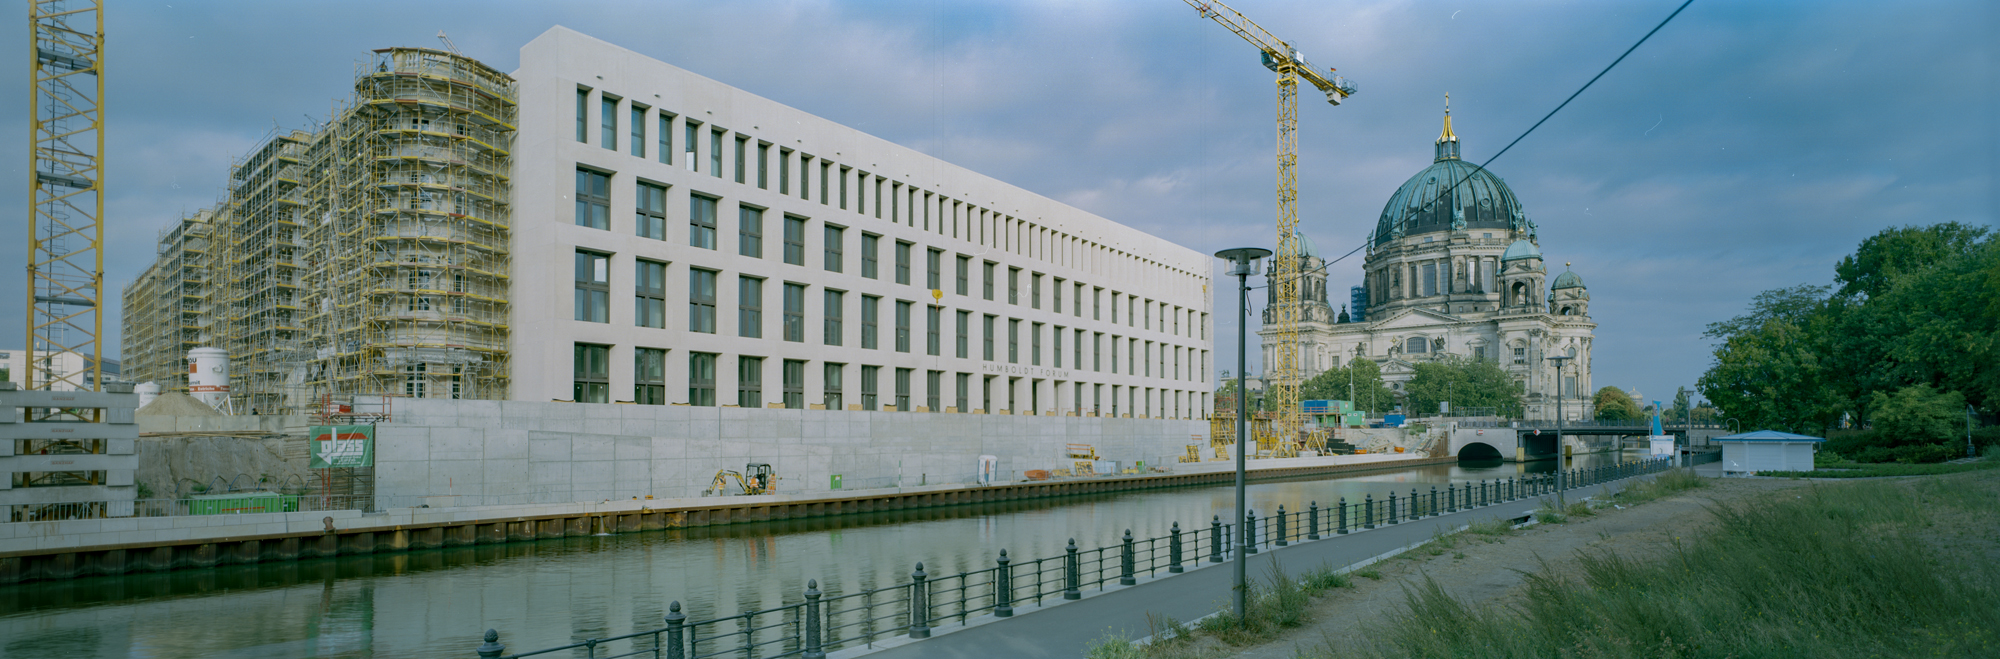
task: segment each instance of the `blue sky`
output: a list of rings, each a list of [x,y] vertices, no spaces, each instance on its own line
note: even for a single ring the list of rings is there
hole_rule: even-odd
[[[434,44],[442,28],[462,51],[506,71],[516,67],[519,45],[558,23],[1201,250],[1273,241],[1273,83],[1252,48],[1178,1],[1110,2],[113,2],[109,14],[108,301],[149,262],[157,230],[178,214],[215,203],[231,162],[273,131],[324,117],[370,48]],[[1992,2],[1697,2],[1623,64],[1491,167],[1510,184],[1536,222],[1552,269],[1569,260],[1590,286],[1597,329],[1595,383],[1641,389],[1650,400],[1692,384],[1710,361],[1703,325],[1737,314],[1758,290],[1830,280],[1834,261],[1886,226],[1956,221],[1992,226],[1999,207],[1994,50],[2000,12]],[[1300,168],[1302,225],[1324,252],[1341,255],[1361,243],[1397,185],[1429,163],[1446,92],[1467,160],[1485,161],[1676,7],[1673,1],[1358,2],[1243,0],[1234,6],[1360,87],[1343,107],[1302,99]],[[21,346],[24,247],[9,237],[0,250],[0,346]],[[25,234],[26,186],[0,188],[0,237]],[[1334,292],[1360,282],[1360,255],[1330,267]],[[1218,322],[1218,365],[1234,364],[1234,323]],[[7,125],[26,123],[26,94],[0,101]],[[28,72],[20,64],[0,72],[0,84],[25,92]],[[0,52],[24,50],[27,30],[9,30]]]

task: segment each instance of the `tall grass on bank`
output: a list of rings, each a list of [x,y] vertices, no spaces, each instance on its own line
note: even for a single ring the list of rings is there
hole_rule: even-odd
[[[1875,477],[1939,475],[2000,468],[2000,458],[1988,457],[1975,462],[1953,464],[1949,463],[1923,464],[1888,463],[1843,463],[1824,466],[1814,471],[1779,471],[1759,472],[1760,476],[1803,478],[1862,478]]]
[[[1370,633],[1372,646],[1343,650],[1342,655],[1434,658],[1535,657],[1811,657],[2000,656],[2000,570],[1990,561],[1942,553],[1924,540],[1935,524],[1983,523],[2000,513],[2000,484],[1990,473],[1953,477],[1949,483],[1898,481],[1816,486],[1776,501],[1716,507],[1713,531],[1684,544],[1676,538],[1673,553],[1656,562],[1637,562],[1606,552],[1579,554],[1578,566],[1567,574],[1545,567],[1529,577],[1519,609],[1471,608],[1430,580],[1406,590],[1406,614]]]
[[[1326,564],[1295,577],[1289,576],[1275,560],[1262,581],[1252,580],[1246,600],[1247,613],[1240,621],[1232,611],[1204,619],[1191,628],[1177,621],[1148,616],[1153,640],[1143,647],[1125,638],[1110,637],[1093,644],[1087,651],[1087,659],[1179,659],[1208,655],[1195,641],[1198,635],[1210,636],[1230,645],[1248,645],[1268,641],[1287,629],[1298,627],[1309,621],[1308,609],[1312,601],[1334,589],[1352,587],[1349,576]]]

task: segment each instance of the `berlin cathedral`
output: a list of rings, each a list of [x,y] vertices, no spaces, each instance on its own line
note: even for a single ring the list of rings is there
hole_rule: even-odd
[[[1589,316],[1589,294],[1580,276],[1565,269],[1551,280],[1538,244],[1537,227],[1503,179],[1462,159],[1447,109],[1433,164],[1408,179],[1389,199],[1366,245],[1363,285],[1351,288],[1349,303],[1336,313],[1327,299],[1325,261],[1307,237],[1299,233],[1302,285],[1300,362],[1305,379],[1354,359],[1371,359],[1379,365],[1385,385],[1401,392],[1422,361],[1458,358],[1497,361],[1522,389],[1525,418],[1553,420],[1560,395],[1565,418],[1591,419],[1592,338],[1595,327]],[[1272,310],[1267,306],[1261,331],[1264,365],[1275,364]],[[1546,359],[1556,356],[1573,356],[1567,363]],[[1405,410],[1413,414],[1435,414],[1438,410]]]

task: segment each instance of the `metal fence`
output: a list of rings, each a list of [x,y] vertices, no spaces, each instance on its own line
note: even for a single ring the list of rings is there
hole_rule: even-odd
[[[558,654],[595,659],[640,656],[668,659],[823,657],[830,651],[873,643],[889,637],[929,638],[934,628],[955,623],[962,625],[975,615],[1012,616],[1016,606],[1082,598],[1083,591],[1136,584],[1139,577],[1178,573],[1203,562],[1220,563],[1233,556],[1234,526],[1216,515],[1205,528],[1184,529],[1177,521],[1165,536],[1136,539],[1128,529],[1118,544],[1090,549],[1077,548],[1073,538],[1059,555],[1016,561],[1003,549],[991,567],[952,574],[930,574],[920,562],[905,580],[877,588],[834,594],[820,591],[816,580],[809,580],[800,601],[770,608],[691,622],[678,600],[671,603],[663,627],[509,655],[496,630],[488,629],[475,653],[483,659],[508,659]],[[1343,499],[1326,509],[1313,502],[1304,511],[1279,510],[1263,520],[1246,511],[1249,546],[1246,553],[1449,513],[1554,493],[1557,481],[1553,473],[1409,490],[1408,495],[1393,490],[1380,500],[1371,493],[1358,503]],[[1563,472],[1565,488],[1578,488],[1669,469],[1671,458],[1649,458],[1639,461]]]
[[[0,505],[0,522],[21,522],[144,517],[164,517],[264,513],[369,510],[375,497],[364,495],[287,494],[270,492],[238,492],[198,498],[150,499]]]

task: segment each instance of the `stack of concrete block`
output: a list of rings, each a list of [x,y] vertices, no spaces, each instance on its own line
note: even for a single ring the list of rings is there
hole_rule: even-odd
[[[0,521],[18,521],[49,514],[123,517],[132,515],[136,490],[134,482],[138,428],[133,422],[138,400],[131,383],[104,383],[102,392],[19,390],[13,382],[0,382],[0,510],[7,513]],[[26,479],[25,474],[56,472],[102,474],[98,484],[43,487],[16,487],[17,481]],[[54,421],[28,422],[30,409],[102,409],[102,422]],[[72,440],[74,446],[87,447],[87,452],[46,451],[50,440]],[[100,502],[104,505],[52,505],[57,504],[91,504]]]

